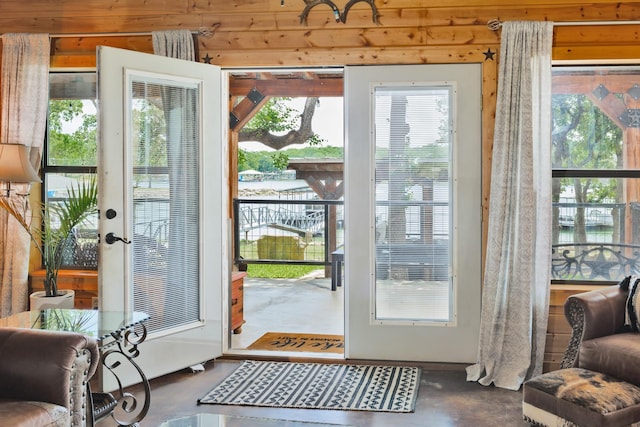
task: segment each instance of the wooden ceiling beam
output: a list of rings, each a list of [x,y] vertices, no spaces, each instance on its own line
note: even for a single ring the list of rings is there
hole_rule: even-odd
[[[267,72],[260,72],[259,75],[261,80],[271,80],[275,79],[273,73]]]
[[[552,77],[553,92],[557,94],[559,93],[568,94],[591,93],[599,86],[602,85],[611,93],[625,93],[635,86],[635,84],[640,84],[640,76],[632,74],[589,75],[577,75],[567,74],[565,75],[557,75]]]
[[[310,72],[287,74],[280,74],[263,71],[255,73],[245,73],[241,75],[231,76],[229,86],[229,94],[231,98],[243,97],[230,114],[230,130],[237,131],[241,129],[271,97],[338,97],[343,95],[343,80],[342,76],[333,75],[321,78],[315,73]]]
[[[243,128],[250,119],[269,101],[270,97],[268,96],[258,99],[254,102],[248,96],[239,102],[230,114],[230,129],[233,131],[238,131]]]
[[[343,78],[319,78],[311,80],[280,78],[271,80],[235,79],[231,78],[229,85],[230,96],[244,96],[254,88],[266,96],[289,97],[339,97],[343,96]]]

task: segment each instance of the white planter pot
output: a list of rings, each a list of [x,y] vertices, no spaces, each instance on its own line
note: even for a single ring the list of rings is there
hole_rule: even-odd
[[[30,310],[35,311],[53,308],[68,309],[74,309],[75,290],[58,290],[59,295],[54,297],[47,297],[45,291],[39,291],[33,292],[30,296]]]

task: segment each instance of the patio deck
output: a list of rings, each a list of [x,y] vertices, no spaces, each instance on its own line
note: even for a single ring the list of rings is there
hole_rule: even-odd
[[[331,279],[323,277],[325,270],[319,270],[314,274],[296,279],[266,279],[244,277],[244,317],[245,323],[240,334],[232,334],[231,346],[232,350],[243,350],[266,332],[292,332],[343,335],[344,328],[343,288],[339,288],[335,291],[331,291]]]
[[[279,356],[278,352],[271,351],[261,352],[245,349],[266,332],[312,333],[317,334],[344,335],[344,299],[345,285],[331,291],[331,278],[324,278],[324,270],[317,270],[308,276],[297,279],[265,279],[244,277],[244,323],[241,334],[232,334],[230,353],[247,353],[274,356]],[[450,315],[449,300],[449,286],[446,281],[396,280],[389,279],[384,281],[378,288],[378,314],[383,317],[399,319],[417,319],[428,315],[432,321],[447,321]],[[326,353],[311,354],[305,353],[305,357],[327,357]],[[282,355],[291,356],[291,352]]]

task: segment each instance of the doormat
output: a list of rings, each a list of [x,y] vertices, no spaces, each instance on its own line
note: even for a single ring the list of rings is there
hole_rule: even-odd
[[[414,412],[422,369],[415,367],[363,365],[305,363],[280,362],[244,361],[237,369],[205,396],[198,400],[198,404],[214,404],[314,409],[353,410],[385,412]]]
[[[257,340],[247,347],[247,349],[258,350],[285,351],[309,352],[332,353],[344,354],[344,339],[343,335],[308,334],[300,333],[267,332]]]

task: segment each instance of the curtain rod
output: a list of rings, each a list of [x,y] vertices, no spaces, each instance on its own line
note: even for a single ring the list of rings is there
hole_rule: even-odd
[[[553,22],[553,26],[587,26],[591,25],[595,26],[614,25],[640,25],[640,21],[632,21],[623,20],[619,21],[575,21],[557,22]],[[502,26],[502,22],[497,19],[493,19],[488,21],[487,26],[490,30],[496,31]]]
[[[71,33],[49,34],[49,38],[77,38],[100,37],[116,37],[139,36],[148,36],[152,35],[152,32],[148,31],[146,32],[107,32],[85,33]],[[202,36],[208,38],[212,37],[214,32],[215,28],[211,29],[206,27],[203,27],[197,30],[191,30],[191,33],[197,35]]]

